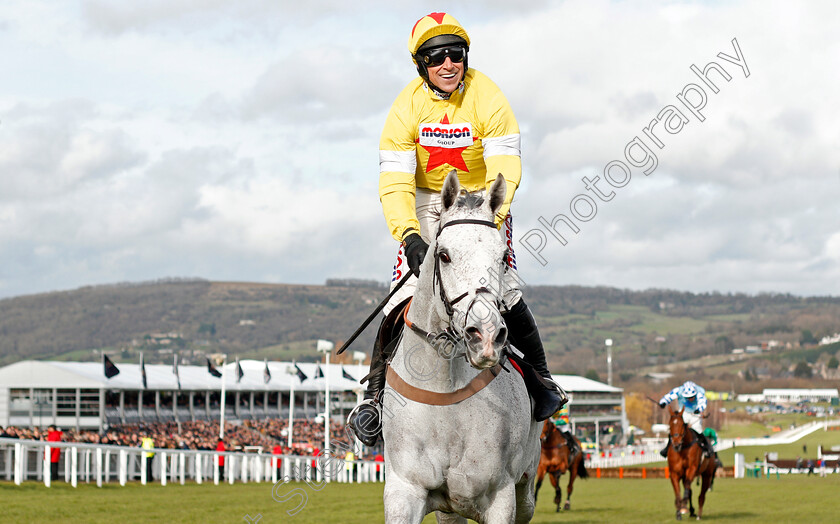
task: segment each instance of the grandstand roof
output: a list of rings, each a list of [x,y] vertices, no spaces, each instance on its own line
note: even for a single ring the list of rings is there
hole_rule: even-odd
[[[551,375],[554,379],[562,388],[568,392],[576,392],[580,393],[587,392],[623,393],[623,389],[583,377],[574,375]]]
[[[18,362],[0,369],[0,385],[10,388],[70,388],[124,390],[142,390],[142,381],[139,364],[117,363],[120,373],[110,379],[105,377],[102,364],[92,362],[36,361],[29,360]],[[302,383],[296,375],[287,372],[293,362],[268,361],[271,378],[267,384],[264,380],[265,362],[255,360],[240,360],[244,374],[240,382],[236,380],[235,361],[226,365],[226,391],[289,391],[291,387],[300,392],[324,391],[325,378],[315,378],[316,370],[319,365],[325,375],[329,376],[330,389],[334,391],[351,391],[364,387],[358,382],[368,371],[367,366],[330,364],[328,372],[326,365],[313,363],[297,363],[298,368],[308,377]],[[222,379],[210,375],[206,366],[179,365],[180,389],[188,391],[221,390]],[[569,392],[598,392],[621,393],[622,389],[582,377],[571,375],[552,375],[558,384]],[[146,364],[147,389],[169,391],[178,390],[178,382],[171,365]],[[355,379],[343,378],[343,370]]]
[[[29,360],[15,363],[0,369],[0,384],[10,388],[84,388],[120,390],[138,390],[143,388],[139,364],[116,363],[120,373],[110,379],[106,378],[101,363],[83,362],[34,361]],[[244,376],[237,382],[235,361],[226,365],[225,381],[227,391],[289,391],[292,385],[297,392],[324,391],[326,378],[315,378],[317,363],[297,363],[300,370],[308,377],[302,383],[296,375],[286,372],[292,362],[268,362],[271,378],[267,384],[264,379],[265,362],[253,360],[241,360]],[[222,379],[211,375],[206,366],[178,365],[181,390],[221,390]],[[171,365],[146,364],[147,390],[178,390],[178,380]],[[357,380],[350,380],[343,377],[341,365],[331,363],[328,370],[326,365],[321,364],[322,372],[329,377],[330,390],[347,391],[360,388],[358,380],[362,378],[359,366],[344,366],[347,373]]]

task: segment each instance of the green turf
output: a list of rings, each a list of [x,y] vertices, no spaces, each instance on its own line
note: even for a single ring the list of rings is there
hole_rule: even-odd
[[[92,485],[81,485],[76,489],[58,483],[50,490],[32,481],[18,488],[4,481],[0,486],[0,498],[3,502],[3,522],[50,523],[115,523],[122,524],[152,522],[183,523],[222,523],[245,522],[244,517],[262,515],[261,524],[280,522],[292,524],[356,523],[365,524],[383,522],[382,484],[330,484],[319,492],[300,482],[279,487],[276,494],[283,495],[297,488],[307,495],[306,505],[293,517],[285,514],[303,499],[279,503],[272,498],[270,484],[202,485],[141,486],[135,483],[125,487],[109,486],[99,489]],[[705,512],[706,520],[723,523],[784,522],[837,522],[837,514],[833,500],[840,489],[840,474],[827,477],[784,476],[780,479],[717,479],[714,490],[708,494]],[[614,522],[629,523],[669,522],[674,520],[673,496],[669,482],[664,479],[631,480],[593,479],[576,481],[571,511],[555,514],[550,485],[546,482],[543,486],[533,523],[561,522],[580,523]],[[434,522],[433,515],[424,519],[424,524]]]

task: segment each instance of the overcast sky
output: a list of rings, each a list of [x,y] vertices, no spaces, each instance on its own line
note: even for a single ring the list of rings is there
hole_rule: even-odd
[[[0,10],[0,297],[76,288],[84,285],[174,277],[285,283],[322,283],[331,276],[389,280],[396,247],[386,228],[378,199],[378,141],[387,111],[400,89],[416,75],[405,45],[412,25],[422,15],[445,8],[459,19],[472,37],[469,64],[491,77],[506,94],[522,128],[523,180],[512,208],[517,236],[527,238],[538,257],[516,242],[521,277],[529,284],[568,284],[752,293],[840,294],[840,73],[839,2],[548,2],[409,2],[291,2],[283,0],[4,1]],[[647,176],[625,157],[625,147],[636,137],[657,156],[657,166]],[[604,168],[615,159],[630,167],[630,177],[614,188],[604,180]],[[541,225],[563,213],[580,229],[576,234],[557,221],[565,247]],[[715,61],[731,78],[709,72],[717,94],[690,70]],[[699,105],[701,95],[688,84],[697,84],[707,98],[699,118],[676,97],[687,87],[686,103]],[[595,178],[605,201],[584,187],[583,177]],[[643,130],[660,114],[666,117],[652,130],[661,148]],[[620,166],[609,172],[616,182],[623,176]],[[639,160],[644,151],[638,146],[629,152]],[[669,113],[672,132],[663,128]]]

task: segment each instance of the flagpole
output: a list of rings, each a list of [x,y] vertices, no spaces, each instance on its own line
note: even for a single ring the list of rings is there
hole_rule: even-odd
[[[329,364],[330,350],[325,351],[326,359],[326,365],[327,371],[325,375],[325,440],[324,449],[326,453],[330,450],[330,401],[329,376],[330,362]]]
[[[326,359],[326,372],[324,376],[325,380],[325,426],[324,451],[328,452],[330,448],[330,401],[329,378],[329,359],[331,351],[334,349],[334,344],[327,340],[319,339],[316,343],[316,351],[325,353]]]
[[[223,440],[224,438],[224,426],[226,394],[226,355],[222,355],[222,375],[221,398],[220,421],[220,427],[219,438]]]
[[[293,428],[294,388],[294,382],[297,377],[294,360],[293,365],[286,368],[290,376],[290,392],[289,411],[288,434],[288,446],[291,451],[293,440]]]

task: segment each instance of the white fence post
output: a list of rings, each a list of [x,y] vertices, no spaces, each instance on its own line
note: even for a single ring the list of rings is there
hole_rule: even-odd
[[[119,449],[119,462],[118,466],[119,476],[119,482],[121,486],[125,486],[127,479],[127,451],[124,449]]]
[[[143,451],[145,452],[141,452],[140,464],[141,468],[140,475],[141,485],[145,485],[153,479],[147,479],[147,473],[148,469],[147,462],[150,459],[147,456],[147,452]]]
[[[44,483],[47,488],[51,487],[51,449],[49,445],[45,445],[45,459],[43,463],[43,475]]]
[[[233,455],[228,456],[226,461],[228,468],[228,478],[229,484],[233,485],[234,483],[236,471],[236,457],[237,456]]]
[[[179,457],[179,464],[180,484],[182,485],[186,484],[185,483],[186,455],[182,452]]]
[[[213,472],[214,484],[217,485],[219,484],[219,455],[214,453],[213,458]]]
[[[95,478],[97,487],[102,487],[102,463],[103,455],[102,448],[97,447],[95,455]]]
[[[167,461],[166,452],[161,451],[158,454],[160,458],[160,462],[161,468],[160,477],[161,485],[166,487],[167,483]]]
[[[106,450],[105,455],[105,465],[104,469],[105,473],[105,482],[108,483],[110,482],[110,477],[111,473],[110,464],[111,463],[110,458],[111,453],[110,450]]]
[[[77,487],[78,471],[78,448],[74,446],[70,448],[71,462],[71,484],[73,488]],[[65,461],[67,459],[65,453]]]
[[[196,454],[194,463],[195,469],[195,480],[198,485],[202,485],[202,473],[203,455],[199,454]]]
[[[14,448],[14,481],[15,485],[20,485],[22,481],[22,450],[23,446],[19,443],[15,443]]]

